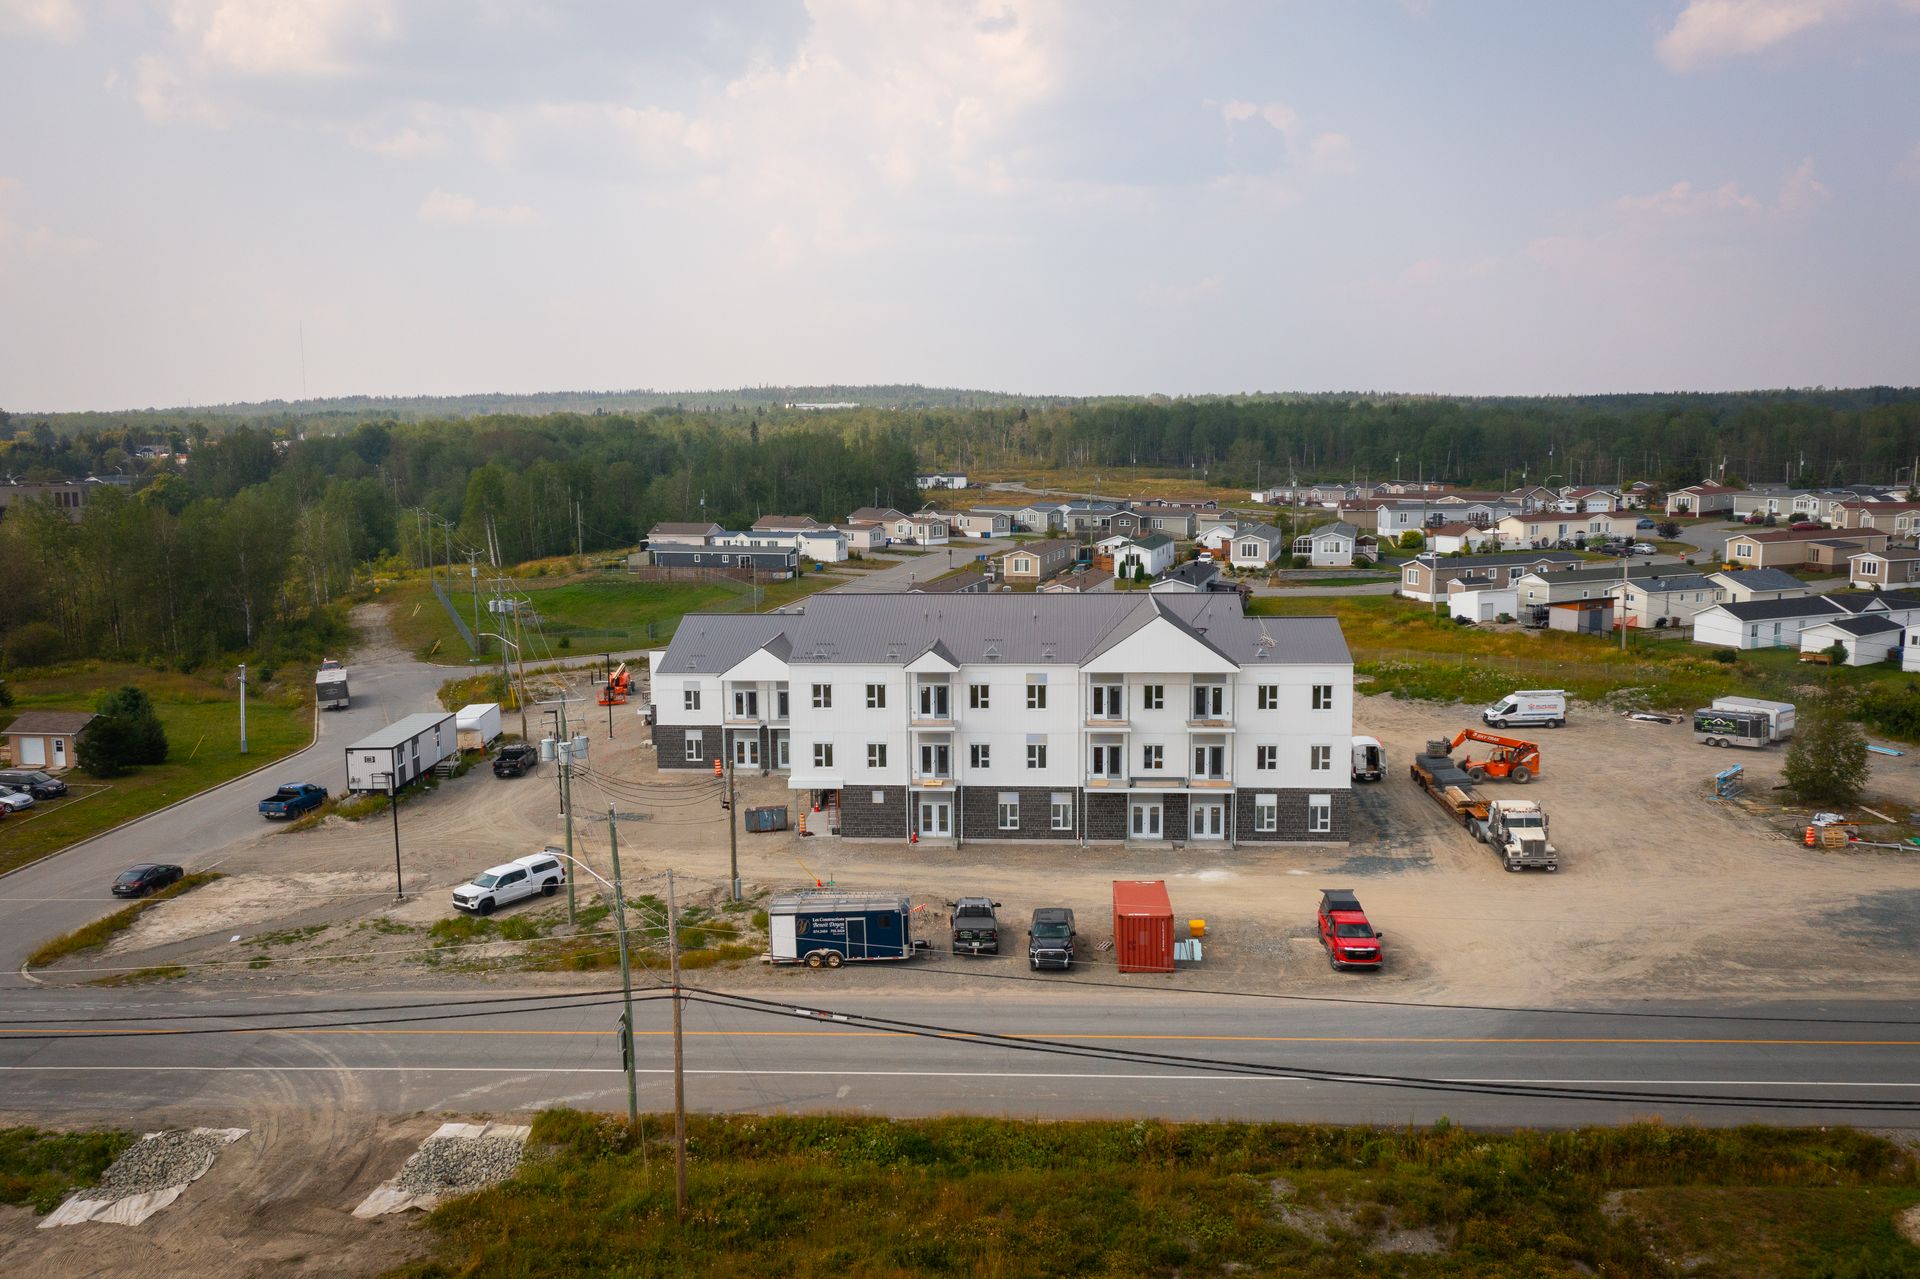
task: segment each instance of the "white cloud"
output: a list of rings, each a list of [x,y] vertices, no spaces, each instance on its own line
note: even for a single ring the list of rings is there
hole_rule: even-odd
[[[75,0],[0,0],[0,32],[15,31],[63,42],[77,38],[84,27],[84,17]]]
[[[154,123],[184,122],[211,128],[224,128],[230,121],[229,111],[207,95],[183,73],[175,62],[161,55],[149,54],[137,58],[134,67],[132,93],[145,118]]]
[[[1678,181],[1665,190],[1644,195],[1625,195],[1614,201],[1614,210],[1626,214],[1645,214],[1668,218],[1694,217],[1725,212],[1759,212],[1763,206],[1759,199],[1742,191],[1736,182],[1728,181],[1714,187],[1697,187],[1689,181]]]
[[[1690,0],[1657,45],[1658,56],[1674,71],[1691,71],[1716,61],[1759,54],[1811,29],[1876,11],[1920,12],[1920,0]]]
[[[502,226],[523,224],[533,220],[533,211],[526,206],[517,204],[503,207],[485,206],[468,196],[436,188],[421,202],[416,215],[423,224],[444,226],[467,225]]]
[[[1309,146],[1310,165],[1318,172],[1342,174],[1350,174],[1356,171],[1358,163],[1351,140],[1347,135],[1337,132],[1326,132],[1316,135]]]
[[[1893,176],[1902,182],[1920,184],[1920,143],[1916,143],[1894,166]]]
[[[27,225],[14,216],[12,207],[21,188],[18,181],[0,176],[0,272],[14,264],[31,258],[54,255],[72,256],[87,252],[95,246],[86,238],[61,234],[43,225]]]
[[[1806,213],[1830,197],[1830,190],[1814,176],[1814,159],[1807,155],[1783,178],[1776,201],[1776,209],[1783,214],[1797,215]]]
[[[429,127],[409,125],[390,130],[381,130],[366,128],[356,129],[350,135],[350,140],[356,147],[395,159],[411,159],[440,152],[446,148],[447,140],[445,134]]]
[[[343,75],[353,68],[352,53],[359,48],[392,40],[400,26],[391,0],[174,0],[171,17],[174,30],[184,37],[206,63],[245,75],[313,77]]]
[[[1300,118],[1296,110],[1286,103],[1275,101],[1260,103],[1243,100],[1233,100],[1222,104],[1221,111],[1223,119],[1230,123],[1241,123],[1257,118],[1291,139],[1300,127]]]

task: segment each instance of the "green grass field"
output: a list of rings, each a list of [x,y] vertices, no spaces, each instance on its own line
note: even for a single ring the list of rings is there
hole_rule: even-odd
[[[843,579],[810,573],[800,578],[753,587],[744,582],[642,582],[614,573],[562,580],[520,578],[514,582],[540,616],[547,651],[527,652],[528,665],[554,658],[659,645],[669,642],[682,616],[694,612],[766,611],[836,584]],[[447,613],[424,580],[417,579],[383,586],[377,598],[391,603],[390,624],[399,643],[422,659],[450,665],[464,665],[470,655]],[[471,627],[471,597],[453,593],[451,597]],[[497,629],[482,611],[482,630]]]
[[[1920,1274],[1920,1250],[1899,1238],[1893,1218],[1920,1198],[1912,1157],[1887,1140],[1846,1129],[1693,1129],[1646,1125],[1556,1133],[1484,1133],[1441,1123],[1426,1129],[1134,1122],[1043,1123],[963,1118],[894,1121],[856,1117],[689,1116],[689,1216],[676,1223],[669,1122],[649,1116],[646,1164],[624,1120],[557,1110],[536,1116],[528,1161],[512,1183],[440,1206],[429,1218],[436,1254],[391,1272],[406,1279],[477,1275],[669,1274],[686,1277],[754,1275],[1157,1276],[1195,1275],[1656,1276],[1680,1273],[1665,1259],[1684,1255],[1689,1276],[1908,1276]]]
[[[0,728],[16,714],[31,709],[88,710],[100,691],[130,683],[146,690],[165,727],[170,747],[168,763],[142,767],[122,777],[96,780],[75,769],[64,775],[71,793],[0,821],[0,872],[17,868],[69,844],[233,778],[308,746],[313,736],[311,666],[282,669],[265,689],[250,684],[247,707],[249,754],[239,754],[238,690],[202,677],[108,663],[83,663],[22,674],[10,681],[16,706],[0,715]]]

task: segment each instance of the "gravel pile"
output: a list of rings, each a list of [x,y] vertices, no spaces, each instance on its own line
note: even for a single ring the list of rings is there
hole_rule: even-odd
[[[520,1167],[524,1144],[515,1137],[483,1136],[434,1138],[425,1142],[403,1167],[396,1181],[398,1189],[413,1194],[441,1194],[479,1189],[511,1178]]]
[[[88,1198],[116,1199],[163,1190],[189,1183],[204,1172],[228,1143],[227,1138],[218,1132],[171,1131],[153,1135],[132,1145],[103,1173],[97,1186],[86,1192]]]

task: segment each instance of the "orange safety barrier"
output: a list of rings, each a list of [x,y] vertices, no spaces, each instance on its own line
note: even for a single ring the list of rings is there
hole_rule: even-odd
[[[723,776],[723,766],[722,761],[718,758],[713,759],[713,772],[715,777],[719,778]]]

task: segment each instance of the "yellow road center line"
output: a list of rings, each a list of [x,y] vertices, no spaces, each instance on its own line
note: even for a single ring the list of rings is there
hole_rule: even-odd
[[[1081,1033],[1011,1033],[992,1034],[944,1031],[940,1038],[1040,1040],[1063,1042],[1112,1041],[1386,1045],[1626,1045],[1849,1047],[1920,1047],[1920,1040],[1836,1040],[1739,1038],[1304,1036]],[[315,1036],[597,1036],[609,1033],[605,1030],[502,1028],[372,1028],[224,1027],[213,1033],[292,1034]],[[686,1038],[793,1037],[925,1037],[901,1031],[861,1029],[686,1030]],[[126,1035],[166,1036],[192,1033],[172,1028],[0,1028],[0,1037],[52,1035],[95,1036]],[[669,1030],[637,1030],[636,1037],[671,1037]]]

